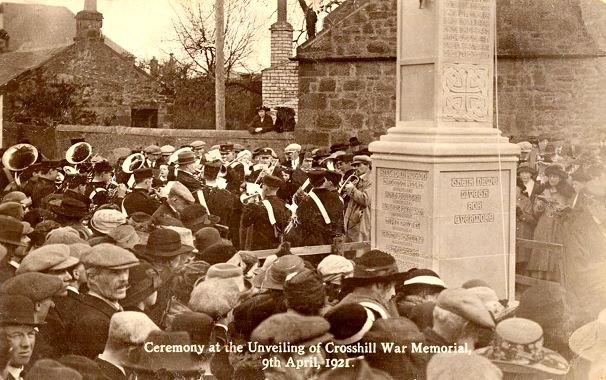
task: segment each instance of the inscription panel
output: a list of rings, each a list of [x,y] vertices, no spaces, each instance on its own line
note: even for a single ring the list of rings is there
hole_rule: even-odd
[[[407,267],[406,262],[410,261],[409,266],[420,259],[430,257],[427,247],[428,241],[428,212],[429,202],[428,171],[407,169],[377,168],[377,187],[376,232],[377,247],[395,255],[399,258],[398,262]]]
[[[509,238],[504,236],[503,222],[509,225],[509,171],[495,171],[486,171],[442,172],[439,177],[440,219],[439,232],[441,249],[440,254],[445,257],[459,257],[480,256],[503,252],[503,244],[507,244]],[[486,252],[488,246],[496,247],[497,252]]]
[[[443,10],[443,32],[441,40],[442,46],[442,54],[446,57],[462,59],[490,59],[492,51],[491,36],[491,0],[445,0]]]

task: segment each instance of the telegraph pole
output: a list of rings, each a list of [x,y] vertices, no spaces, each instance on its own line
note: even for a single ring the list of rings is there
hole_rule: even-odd
[[[215,53],[216,51],[215,59],[216,63],[215,70],[215,85],[216,121],[216,130],[225,130],[225,84],[224,61],[224,0],[215,0],[215,19],[216,23],[215,32]]]

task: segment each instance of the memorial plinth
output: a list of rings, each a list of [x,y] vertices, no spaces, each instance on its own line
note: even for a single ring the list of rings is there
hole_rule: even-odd
[[[402,269],[414,267],[434,268],[449,286],[455,287],[472,278],[482,279],[490,283],[501,297],[514,298],[515,262],[515,179],[519,148],[507,141],[493,125],[495,0],[400,0],[398,4],[398,49],[397,72],[398,80],[396,126],[369,147],[372,152],[374,189],[372,220],[372,246],[393,253]]]

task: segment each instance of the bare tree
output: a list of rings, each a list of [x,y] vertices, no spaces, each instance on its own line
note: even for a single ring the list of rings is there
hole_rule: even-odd
[[[214,78],[216,62],[215,58],[215,13],[214,2],[206,0],[194,0],[181,2],[180,9],[175,11],[176,15],[173,24],[179,42],[191,62],[190,70],[197,74]],[[254,9],[256,1],[251,0],[225,0],[225,13],[224,34],[225,38],[224,51],[225,58],[224,63],[224,68],[227,79],[235,68],[247,70],[246,60],[251,57],[259,33],[265,30],[255,15]]]

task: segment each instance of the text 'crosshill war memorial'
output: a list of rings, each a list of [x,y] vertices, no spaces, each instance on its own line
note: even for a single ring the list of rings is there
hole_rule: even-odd
[[[513,298],[515,279],[515,171],[519,148],[504,138],[493,124],[495,12],[495,0],[403,0],[398,2],[397,97],[396,126],[371,145],[375,188],[372,235],[373,247],[395,254],[401,269],[430,267],[437,271],[450,287],[460,286],[465,279],[479,278],[488,282],[501,297]]]

